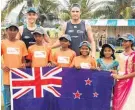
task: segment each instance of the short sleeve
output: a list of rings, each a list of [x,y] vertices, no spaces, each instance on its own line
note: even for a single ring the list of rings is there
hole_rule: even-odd
[[[96,60],[97,64],[100,64],[100,59],[98,59]]]
[[[28,52],[26,46],[24,42],[22,42],[22,56],[27,56],[28,54]]]
[[[118,67],[119,66],[119,62],[117,61],[114,62],[114,67]]]
[[[48,61],[52,61],[53,60],[53,56],[52,51],[49,47],[48,50]]]
[[[119,70],[119,62],[118,61],[114,61],[113,66],[113,67],[115,70]]]
[[[96,61],[93,57],[92,60],[92,66],[96,68]]]
[[[73,56],[71,60],[72,62],[75,57],[76,57],[76,53],[74,51],[72,52]]]
[[[73,56],[76,57],[76,54],[73,50]]]
[[[71,68],[75,66],[75,58],[76,58],[75,56],[70,66]]]
[[[28,51],[27,59],[31,60],[32,59],[32,55],[31,48],[29,46]]]
[[[58,65],[57,62],[57,55],[58,54],[54,53],[55,54],[51,53],[52,60],[51,61],[57,66]]]

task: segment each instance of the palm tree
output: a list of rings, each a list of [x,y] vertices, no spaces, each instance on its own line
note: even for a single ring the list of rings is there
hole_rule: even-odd
[[[8,0],[5,7],[3,8],[2,12],[2,16],[1,20],[4,21],[5,18],[15,7],[23,2],[23,0]]]
[[[70,1],[64,0],[65,4],[67,7],[67,9],[65,9],[65,6],[61,11],[61,16],[60,14],[61,19],[65,20],[65,21],[70,19],[70,9],[72,4],[74,3],[78,3],[81,7],[81,19],[90,19],[92,14],[91,15],[91,11],[94,6],[94,2],[93,2],[90,0],[68,0]]]
[[[58,10],[58,5],[59,7],[58,1],[54,0],[27,0],[27,7],[32,7],[32,6],[36,7],[39,12],[41,17],[42,17],[41,20],[44,20],[44,18],[47,19],[49,19],[48,15],[51,15],[48,13],[55,13],[55,15],[57,15],[59,11]],[[2,16],[3,14],[2,18],[2,22],[8,14],[15,8],[16,8],[16,6],[20,4],[25,0],[9,0],[7,3],[7,4],[3,10],[2,11]],[[22,18],[23,13],[22,12],[23,9],[26,10],[26,7],[25,6],[23,7],[22,8],[19,15],[20,15],[19,18],[19,19]],[[55,16],[54,18],[56,18]]]
[[[99,6],[94,10],[93,15],[94,18],[98,18],[102,17],[108,19],[114,19],[112,18],[117,19],[130,19],[131,17],[131,9],[132,11],[131,5],[131,1],[133,0],[117,0],[113,1],[102,1],[96,4]]]
[[[39,1],[38,5],[36,4],[34,4],[38,6],[35,7],[37,7],[40,15],[39,14],[40,18],[39,16],[40,19],[39,20],[41,25],[44,24],[45,20],[51,20],[59,18],[58,17],[59,10],[58,6],[60,5],[57,0],[39,0],[40,2]]]
[[[133,9],[132,15],[132,19],[135,19],[135,9]]]

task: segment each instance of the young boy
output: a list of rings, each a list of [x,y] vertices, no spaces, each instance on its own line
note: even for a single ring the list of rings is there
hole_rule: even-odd
[[[39,27],[40,28],[36,28],[36,29],[33,33],[36,43],[28,48],[28,54],[27,59],[30,60],[29,66],[30,65],[33,67],[44,67],[48,65],[49,62],[50,64],[51,59],[50,57],[51,49],[47,47],[43,44],[44,35],[44,31],[43,29]]]
[[[59,38],[60,43],[61,47],[59,50],[54,53],[53,58],[53,62],[56,66],[63,67],[70,67],[70,63],[71,64],[73,59],[76,55],[76,53],[72,50],[69,48],[71,40],[71,37],[68,35],[63,35],[63,36]]]
[[[1,43],[1,54],[3,57],[2,67],[3,73],[3,81],[4,87],[5,103],[6,103],[5,106],[5,110],[9,110],[11,109],[10,98],[11,98],[10,91],[10,78],[9,74],[10,68],[20,68],[25,67],[25,62],[24,58],[27,54],[27,50],[25,45],[24,42],[16,39],[16,36],[18,32],[18,26],[15,24],[9,24],[6,28],[7,35],[7,39],[3,40]]]

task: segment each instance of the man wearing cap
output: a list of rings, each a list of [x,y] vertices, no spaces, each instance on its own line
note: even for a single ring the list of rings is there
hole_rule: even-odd
[[[27,59],[30,60],[28,64],[28,66],[35,67],[44,67],[48,65],[49,62],[50,64],[51,59],[50,55],[51,53],[51,49],[46,46],[42,43],[42,41],[44,37],[44,31],[43,29],[39,27],[40,28],[36,28],[36,29],[33,33],[36,43],[33,45],[31,45],[28,49],[28,54]]]
[[[17,41],[16,36],[19,30],[17,25],[15,24],[9,24],[6,28],[6,32],[8,37],[6,38],[8,39],[2,40],[1,45],[1,55],[3,56],[3,60],[1,68],[2,68],[3,72],[3,76],[4,92],[4,96],[5,96],[4,100],[5,104],[4,107],[5,105],[5,110],[11,110],[11,104],[10,100],[11,96],[10,91],[10,73],[9,75],[10,68],[21,68],[25,67],[25,58],[23,58],[27,55],[27,51],[26,46],[23,41],[18,40]]]
[[[59,43],[60,41],[61,48],[54,53],[53,58],[53,64],[57,65],[55,66],[64,67],[70,67],[71,62],[72,64],[73,59],[76,55],[76,53],[72,50],[69,48],[70,44],[72,41],[70,36],[68,35],[63,35],[63,36],[59,38]]]
[[[34,30],[38,27],[44,28],[36,24],[36,21],[38,17],[38,13],[36,9],[37,8],[31,7],[27,9],[26,18],[27,18],[26,21],[27,24],[24,25],[19,28],[19,32],[17,36],[17,38],[23,40],[25,43],[27,48],[31,45],[35,43],[35,40],[33,36],[32,32],[34,32]],[[46,32],[43,33],[45,33],[44,35],[44,39],[48,44],[50,42],[49,38]]]
[[[66,24],[62,26],[62,34],[66,34],[70,35],[72,40],[71,45],[71,49],[72,49],[77,53],[75,54],[79,55],[79,48],[78,48],[80,43],[83,41],[87,41],[86,40],[90,42],[92,47],[92,56],[95,57],[95,51],[96,51],[94,38],[93,37],[92,30],[90,26],[86,25],[84,21],[80,19],[81,11],[81,7],[77,4],[73,4],[71,7],[70,13],[71,15],[71,20],[66,23],[64,23]],[[52,47],[53,48],[58,47],[60,44],[58,40]]]

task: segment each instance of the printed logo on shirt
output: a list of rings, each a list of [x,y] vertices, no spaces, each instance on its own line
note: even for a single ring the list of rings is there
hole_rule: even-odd
[[[91,67],[92,66],[88,63],[81,63],[80,66],[81,68],[86,69],[90,69]]]
[[[59,56],[58,57],[58,63],[60,63],[69,64],[70,60],[70,58],[69,57]]]
[[[83,33],[81,34],[85,33],[81,30],[77,30],[77,33]]]
[[[74,27],[75,28],[77,28],[76,24]]]
[[[42,51],[35,51],[34,53],[34,57],[37,58],[46,58],[46,52]]]
[[[78,38],[80,36],[71,36],[71,38]]]
[[[75,31],[73,30],[68,30],[69,33],[73,33]]]
[[[24,36],[25,39],[29,39],[31,37],[29,36]]]
[[[17,55],[20,54],[20,49],[19,48],[9,47],[7,49],[7,54],[13,54]]]

